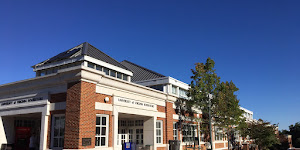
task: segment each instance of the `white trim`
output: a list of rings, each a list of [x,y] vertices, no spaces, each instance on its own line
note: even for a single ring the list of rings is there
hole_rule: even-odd
[[[84,57],[82,56],[78,56],[80,57],[71,58],[56,62],[54,62],[52,63],[39,66],[38,66],[35,68],[33,68],[34,73],[35,72],[41,70],[55,67],[68,64],[76,62],[83,60]]]
[[[96,117],[105,117],[106,119],[106,127],[105,125],[106,129],[105,142],[105,146],[95,146],[95,148],[99,148],[108,147],[108,142],[109,138],[108,140],[109,136],[109,115],[105,114],[96,114]],[[96,125],[95,123],[95,129],[97,126],[100,127],[100,132],[101,130],[101,126],[103,125],[99,124],[101,125]],[[94,135],[96,136],[94,137],[102,137],[100,136]],[[101,141],[101,138],[100,139]]]
[[[161,137],[161,141],[159,144],[156,140],[156,144],[160,145],[163,144],[163,130],[164,132],[163,127],[163,120],[156,120],[156,124],[158,122],[160,123],[161,129],[160,127],[161,135],[159,136],[156,135],[158,134],[155,135],[155,139],[157,139],[157,137]],[[156,125],[155,123],[155,132],[157,129]]]
[[[123,73],[130,76],[133,76],[133,73],[132,72],[119,67],[113,65],[102,61],[91,57],[89,56],[84,56],[83,59],[90,62],[97,64],[110,69]]]
[[[64,114],[53,114],[51,118],[51,135],[50,144],[50,148],[52,148],[53,150],[53,145],[54,131],[54,117],[61,117],[66,115]],[[55,149],[61,149],[59,148],[54,148]],[[63,149],[63,147],[60,148]],[[64,129],[65,131],[65,126]]]
[[[156,116],[162,118],[166,118],[166,114],[162,112],[158,112],[157,111]]]
[[[179,115],[175,114],[173,114],[173,119],[178,120],[179,119]]]
[[[99,102],[95,102],[95,109],[98,110],[113,111],[113,107],[112,104],[101,103]]]

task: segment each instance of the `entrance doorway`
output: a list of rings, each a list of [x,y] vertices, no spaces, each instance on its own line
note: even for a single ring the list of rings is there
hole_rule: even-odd
[[[40,140],[41,120],[41,113],[35,113],[31,114],[14,115],[10,116],[2,116],[2,120],[4,129],[6,134],[7,144],[12,146],[14,150],[29,150],[29,144],[33,145],[36,149],[39,149]],[[32,139],[30,144],[30,138]]]
[[[125,143],[125,142],[129,142],[133,143],[137,145],[143,145],[144,143],[144,133],[143,124],[144,120],[119,120],[118,125],[119,123],[118,130],[118,145],[121,145]]]
[[[135,148],[138,149],[140,148],[138,147],[142,147],[145,145],[144,141],[145,129],[144,125],[145,121],[149,119],[150,117],[145,116],[133,115],[120,113],[119,115],[118,126],[117,145],[121,146],[123,144],[126,142],[130,142],[137,147]]]

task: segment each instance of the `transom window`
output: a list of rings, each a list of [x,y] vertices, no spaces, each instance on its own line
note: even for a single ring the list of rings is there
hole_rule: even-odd
[[[108,135],[109,119],[108,115],[104,115],[100,114],[102,115],[97,115],[96,118],[96,131],[95,142],[95,146],[100,146],[105,147],[103,146],[108,146]]]

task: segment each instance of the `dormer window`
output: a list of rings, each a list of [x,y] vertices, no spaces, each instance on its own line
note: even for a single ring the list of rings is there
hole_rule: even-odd
[[[114,70],[110,70],[110,76],[115,77],[116,77],[116,72]]]
[[[104,71],[106,75],[109,75],[109,69],[104,67],[103,69],[103,73]]]
[[[128,75],[126,75],[124,74],[111,69],[98,65],[94,63],[89,62],[88,61],[87,66],[90,68],[98,70],[103,72],[107,75],[112,76],[110,77],[115,77],[119,79],[124,79],[122,80],[128,81]]]

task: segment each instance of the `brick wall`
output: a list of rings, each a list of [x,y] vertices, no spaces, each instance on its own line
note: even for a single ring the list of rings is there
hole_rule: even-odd
[[[173,122],[174,122],[173,118],[173,114],[176,114],[174,109],[173,107],[173,103],[169,102],[166,102],[166,111],[165,109],[166,117],[166,129],[165,127],[166,131],[165,129],[166,139],[166,144],[170,143],[169,142],[169,140],[173,140]]]
[[[96,93],[96,97],[95,102],[106,103],[108,104],[112,104],[112,96],[102,94]],[[105,97],[109,97],[110,100],[107,102],[104,101]]]
[[[216,149],[220,148],[224,148],[224,143],[215,143],[215,147]]]
[[[167,150],[167,147],[157,147],[157,150]]]
[[[62,102],[66,101],[67,93],[65,92],[61,93],[51,94],[50,97],[50,103]]]
[[[91,83],[81,81],[77,82],[69,83],[68,86],[66,104],[66,115],[65,130],[64,149],[74,149],[95,148],[95,126],[96,122],[95,111],[95,106],[96,92],[95,94],[96,85]],[[82,138],[91,138],[91,145],[87,146],[82,146]]]
[[[160,112],[164,112],[164,114],[166,110],[164,106],[161,106],[157,105],[157,111]]]

